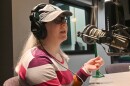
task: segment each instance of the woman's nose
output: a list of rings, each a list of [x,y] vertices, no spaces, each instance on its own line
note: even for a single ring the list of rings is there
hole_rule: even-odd
[[[63,27],[66,27],[68,25],[66,24],[68,23],[65,22],[61,23],[62,28]]]

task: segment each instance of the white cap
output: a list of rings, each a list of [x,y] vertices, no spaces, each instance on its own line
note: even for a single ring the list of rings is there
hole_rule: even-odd
[[[50,4],[46,4],[43,3],[39,4],[32,9],[35,9],[39,6],[43,4],[45,5],[43,8],[39,9],[38,13],[39,12],[40,12],[39,19],[39,21],[45,22],[49,22],[54,20],[56,18],[61,14],[65,15],[66,16],[72,16],[72,12],[71,12],[67,10],[62,10],[58,7]]]

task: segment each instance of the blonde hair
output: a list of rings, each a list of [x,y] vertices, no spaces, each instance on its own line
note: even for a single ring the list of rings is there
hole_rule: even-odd
[[[37,45],[38,44],[38,40],[34,37],[33,33],[30,33],[28,38],[26,42],[22,51],[22,55],[23,54],[29,49]]]
[[[19,70],[19,66],[20,68],[21,63],[24,59],[24,58],[23,54],[28,50],[37,45],[38,45],[38,40],[34,37],[33,33],[30,33],[26,42],[21,53],[19,60],[15,68],[15,71],[18,72]]]

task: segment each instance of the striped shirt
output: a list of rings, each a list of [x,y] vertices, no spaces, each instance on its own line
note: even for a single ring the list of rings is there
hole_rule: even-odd
[[[40,48],[36,47],[33,48],[29,50],[23,55],[25,59],[22,62],[20,66],[18,74],[22,80],[26,81],[29,85],[34,86],[74,86],[75,83],[75,86],[79,86],[83,83],[81,83],[81,79],[85,81],[89,75],[90,74],[88,74],[82,70],[82,68],[76,73],[78,74],[73,76],[72,72],[68,69],[68,65],[66,59],[64,58],[63,57],[61,62],[57,60],[52,56],[45,50],[41,50]],[[81,78],[80,80],[77,76],[78,76]]]

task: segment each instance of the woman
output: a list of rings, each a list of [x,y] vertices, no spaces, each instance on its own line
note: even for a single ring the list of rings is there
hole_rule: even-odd
[[[68,69],[68,67],[67,62],[69,58],[68,57],[60,48],[61,43],[67,39],[67,28],[66,17],[70,16],[73,14],[69,11],[64,11],[54,5],[41,3],[36,6],[35,6],[31,12],[30,18],[31,22],[31,30],[32,32],[27,42],[23,51],[23,53],[21,56],[21,58],[17,65],[16,70],[21,79],[28,83],[29,85],[34,86],[81,86],[88,76],[90,76],[92,71],[94,71],[100,68],[103,64],[103,60],[101,57],[97,57],[90,60],[83,65],[76,74],[72,75],[72,71]]]

